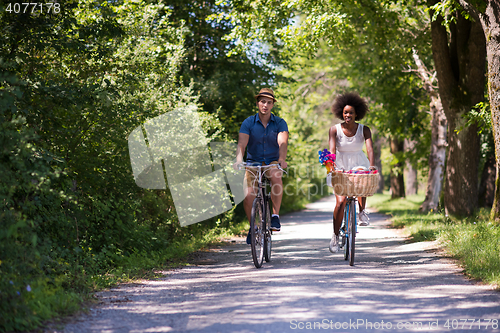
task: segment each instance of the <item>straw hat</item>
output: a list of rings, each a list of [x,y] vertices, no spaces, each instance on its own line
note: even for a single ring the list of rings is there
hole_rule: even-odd
[[[274,103],[276,101],[273,90],[269,88],[262,88],[259,92],[255,97],[257,100],[259,96],[260,97],[263,97],[272,98]]]

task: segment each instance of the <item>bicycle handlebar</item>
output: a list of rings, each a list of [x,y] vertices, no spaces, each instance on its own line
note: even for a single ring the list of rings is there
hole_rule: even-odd
[[[259,165],[253,165],[249,163],[245,162],[242,162],[237,165],[239,170],[241,170],[242,167],[253,167],[257,168],[258,167],[265,168],[269,168],[274,166],[278,166],[276,167],[287,175],[287,171],[282,168],[280,164]],[[264,172],[267,171],[266,169]]]

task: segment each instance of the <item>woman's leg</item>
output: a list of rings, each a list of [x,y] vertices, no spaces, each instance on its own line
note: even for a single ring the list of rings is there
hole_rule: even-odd
[[[346,201],[346,197],[342,196],[337,196],[336,194],[336,205],[335,207],[333,216],[334,220],[334,231],[335,235],[339,235],[339,232],[342,222],[344,211]]]
[[[359,207],[359,213],[358,215],[359,221],[358,225],[363,226],[368,226],[369,224],[369,219],[365,210],[366,204],[366,197],[360,197],[359,199],[358,197]]]
[[[366,197],[360,197],[359,199],[358,197],[359,209],[360,212],[364,210],[366,206]]]

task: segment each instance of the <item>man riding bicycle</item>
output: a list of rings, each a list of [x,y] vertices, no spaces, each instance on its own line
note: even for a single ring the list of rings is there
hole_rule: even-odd
[[[271,113],[271,111],[276,101],[273,90],[268,88],[264,88],[255,96],[258,109],[258,113],[245,119],[240,127],[235,167],[243,162],[243,154],[247,148],[247,155],[246,162],[249,164],[268,165],[273,164],[278,164],[283,168],[287,167],[286,157],[288,140],[289,136],[287,124],[283,119],[278,117]],[[272,207],[271,230],[276,231],[280,231],[281,227],[279,216],[279,212],[281,204],[283,191],[282,178],[282,171],[277,168],[271,168],[265,173],[271,183],[271,195]],[[255,175],[247,169],[245,175],[244,188],[245,190],[244,209],[248,219],[250,222],[252,205],[257,194]],[[250,232],[247,237],[247,244],[250,244]]]

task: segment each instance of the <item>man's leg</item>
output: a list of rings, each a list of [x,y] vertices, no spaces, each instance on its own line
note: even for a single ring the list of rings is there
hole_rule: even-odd
[[[247,216],[249,222],[250,222],[251,216],[251,211],[254,199],[255,199],[256,195],[254,192],[253,188],[247,188],[245,195],[244,201],[243,203],[245,212]]]
[[[276,168],[272,168],[268,171],[271,184],[271,192],[272,208],[273,212],[271,220],[271,230],[276,231],[280,231],[281,225],[280,226],[279,214],[283,193],[282,171]]]
[[[250,171],[246,171],[245,175],[244,184],[244,191],[245,197],[243,203],[244,208],[247,218],[250,224],[251,216],[251,212],[254,200],[256,196],[256,190],[254,187],[255,181],[255,177]],[[247,236],[246,243],[251,245],[250,234],[250,230]]]

